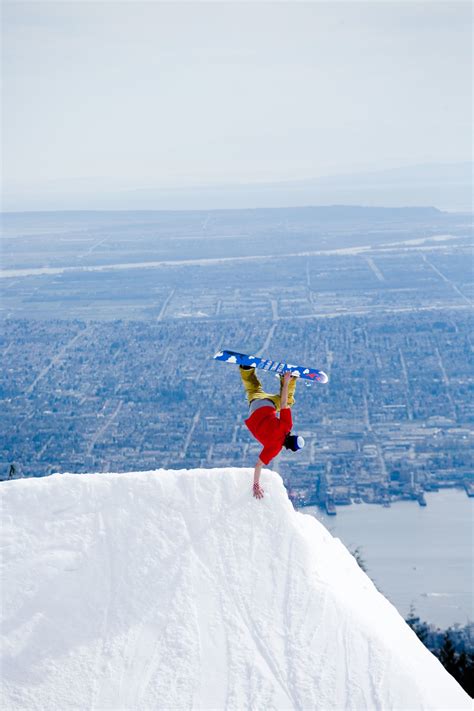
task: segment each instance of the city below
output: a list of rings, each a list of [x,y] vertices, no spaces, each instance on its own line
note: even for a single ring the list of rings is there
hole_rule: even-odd
[[[243,423],[248,410],[237,368],[211,359],[216,350],[227,348],[322,369],[330,375],[328,385],[297,383],[293,430],[304,436],[308,446],[296,454],[284,451],[270,466],[280,472],[295,506],[318,505],[331,515],[340,506],[363,501],[386,506],[405,498],[425,506],[424,492],[457,486],[474,497],[473,452],[472,288],[470,216],[425,209],[331,208],[173,213],[49,213],[5,215],[1,279],[2,367],[0,382],[2,400],[0,462],[2,478],[45,475],[55,472],[112,472],[195,467],[253,467],[260,450]],[[273,392],[279,385],[273,375],[262,373],[263,386]]]

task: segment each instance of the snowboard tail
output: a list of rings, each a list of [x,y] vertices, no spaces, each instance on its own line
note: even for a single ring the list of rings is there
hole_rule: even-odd
[[[328,383],[328,376],[324,371],[272,360],[227,350],[223,350],[214,355],[214,359],[229,363],[254,367],[257,369],[263,370],[279,374],[283,374],[289,371],[295,377],[300,377],[313,382]]]

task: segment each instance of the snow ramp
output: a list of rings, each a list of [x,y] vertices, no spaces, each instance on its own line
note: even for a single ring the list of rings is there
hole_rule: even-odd
[[[313,517],[294,512],[279,475],[266,470],[261,478],[266,497],[259,502],[251,496],[251,469],[211,469],[114,474],[56,475],[44,478],[6,482],[0,486],[3,511],[2,542],[2,708],[7,709],[83,710],[234,709],[368,710],[471,709],[470,699],[410,630],[394,607],[379,593],[342,544]]]

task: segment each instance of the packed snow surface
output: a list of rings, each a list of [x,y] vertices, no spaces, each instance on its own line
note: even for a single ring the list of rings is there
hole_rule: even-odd
[[[402,710],[471,708],[469,697],[419,641],[395,609],[377,590],[345,548],[313,517],[294,512],[279,475],[266,470],[261,477],[266,496],[260,501],[251,496],[252,472],[243,468],[94,475],[56,475],[41,479],[6,482],[0,486],[3,503],[3,593],[2,706],[6,709],[155,709],[236,709]]]

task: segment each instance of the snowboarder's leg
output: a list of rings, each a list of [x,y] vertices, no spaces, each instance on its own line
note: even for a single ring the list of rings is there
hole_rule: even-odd
[[[275,407],[278,413],[280,411],[281,403],[281,398],[280,394],[270,394],[272,395],[267,395],[267,398],[271,400],[275,405]]]
[[[289,382],[288,389],[288,405],[290,408],[294,405],[295,401],[295,392],[297,380],[299,378],[293,377],[292,377]]]
[[[263,389],[259,380],[255,372],[255,368],[245,368],[240,365],[239,370],[246,393],[249,404],[253,399],[260,397],[263,392]]]
[[[255,371],[254,367],[247,368],[240,366],[239,370],[249,403],[253,400],[258,399],[270,399],[275,405],[277,412],[280,408],[280,394],[270,394],[264,391]]]

